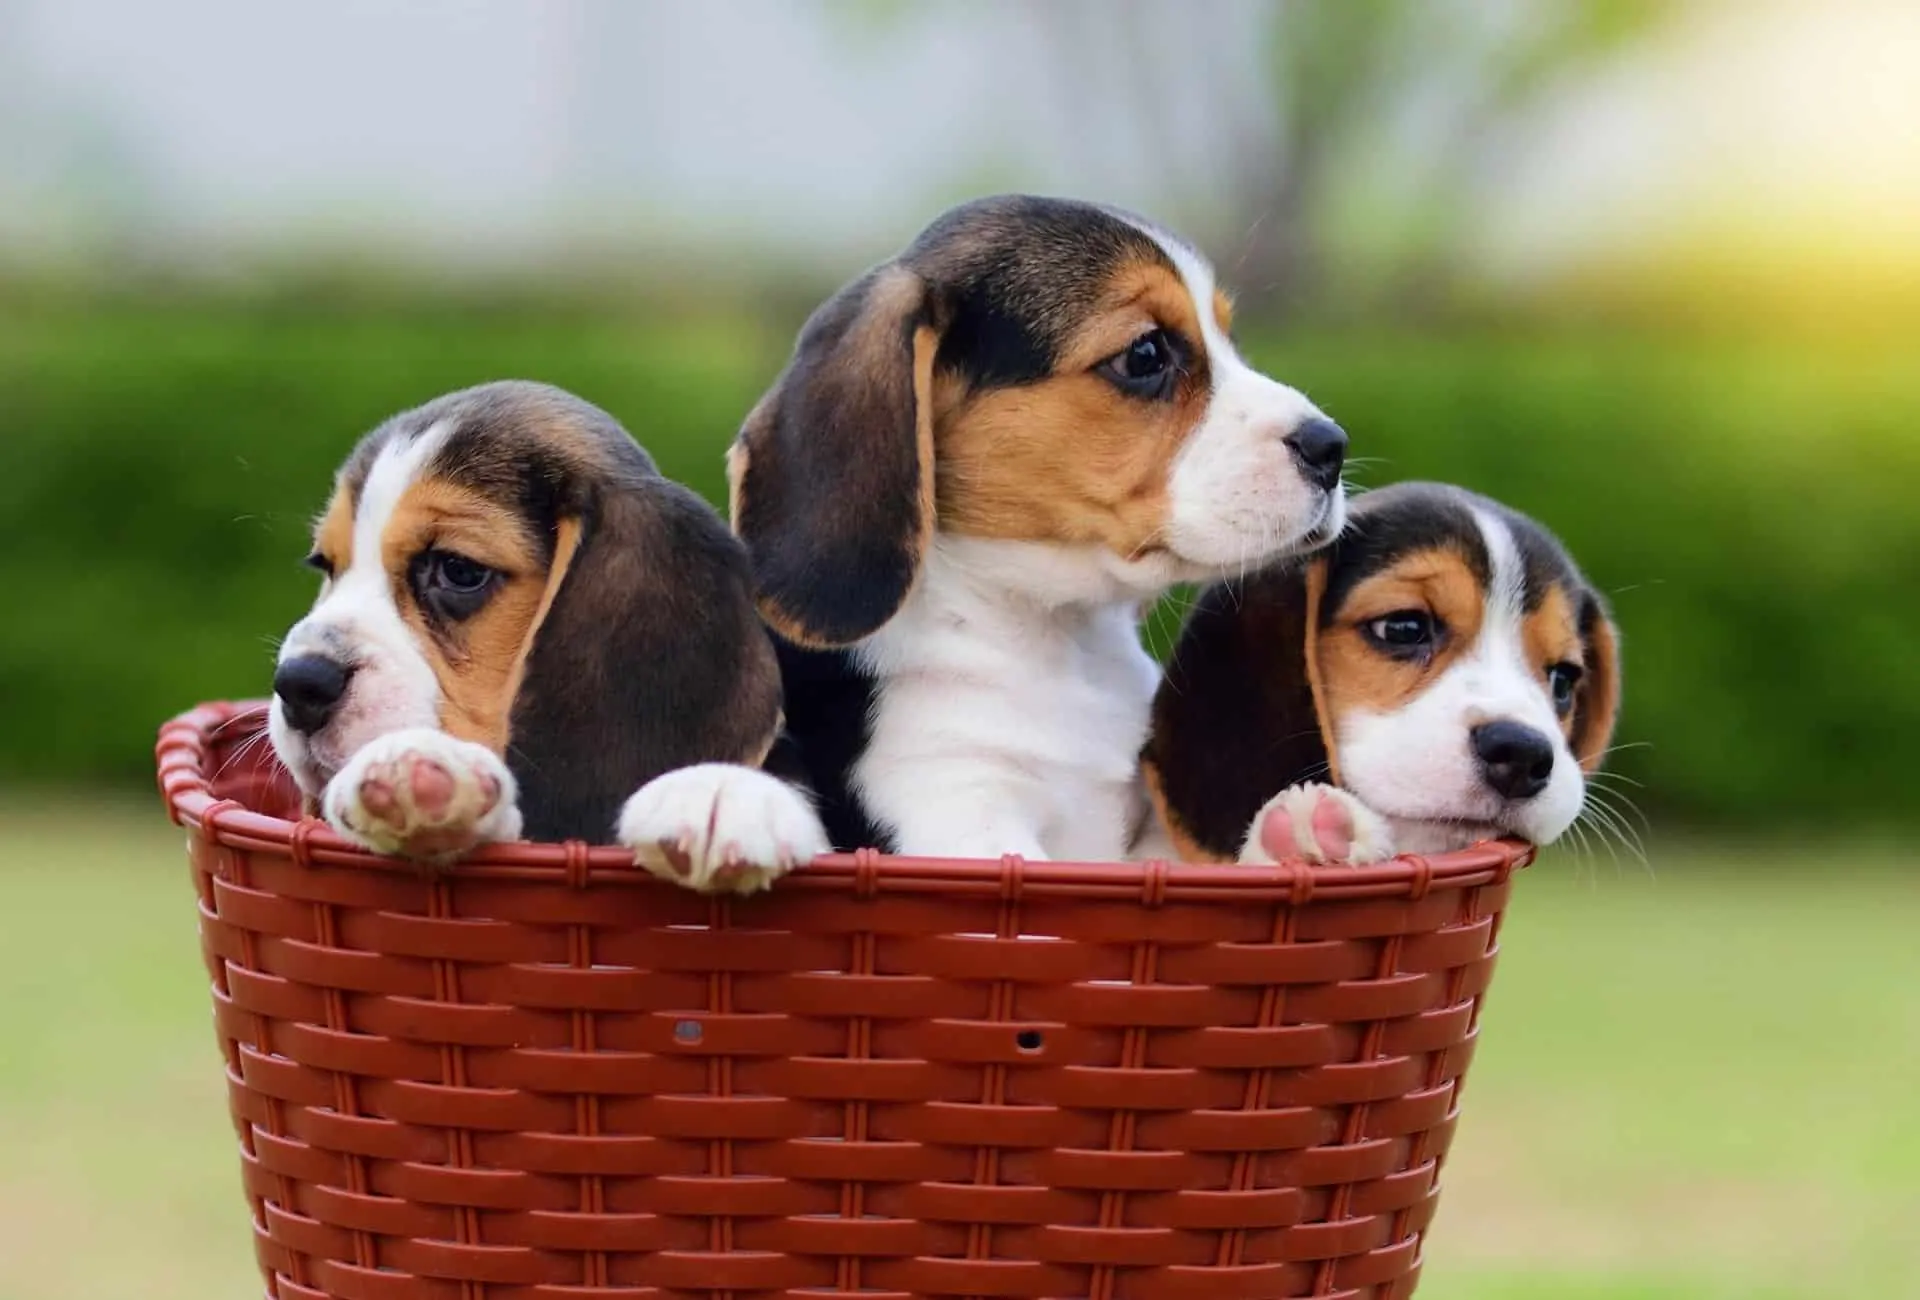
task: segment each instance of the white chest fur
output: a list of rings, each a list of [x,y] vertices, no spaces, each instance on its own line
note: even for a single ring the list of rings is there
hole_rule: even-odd
[[[1138,603],[1162,578],[1116,560],[1062,547],[939,538],[909,600],[885,627],[857,647],[856,655],[878,684],[868,744],[852,772],[853,784],[873,820],[893,831],[897,852],[910,855],[992,857],[1007,853],[1059,860],[1119,860],[1141,809],[1136,758],[1145,737],[1158,669],[1139,643]]]

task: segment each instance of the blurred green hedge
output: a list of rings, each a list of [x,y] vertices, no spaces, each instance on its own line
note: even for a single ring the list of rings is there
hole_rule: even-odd
[[[1659,817],[1760,828],[1920,822],[1909,784],[1920,771],[1920,509],[1920,374],[1907,347],[1595,335],[1257,334],[1245,344],[1256,361],[1307,391],[1351,431],[1361,484],[1414,476],[1453,479],[1506,499],[1552,525],[1612,598],[1625,633],[1628,707],[1614,768],[1645,786],[1635,796]],[[783,359],[797,317],[761,320],[503,303],[407,305],[189,298],[49,304],[0,317],[0,585],[0,781],[145,780],[154,726],[200,699],[265,693],[274,639],[310,601],[315,579],[297,565],[335,464],[356,436],[386,415],[450,388],[504,375],[540,378],[571,388],[621,417],[670,473],[721,499],[721,454],[742,414]]]

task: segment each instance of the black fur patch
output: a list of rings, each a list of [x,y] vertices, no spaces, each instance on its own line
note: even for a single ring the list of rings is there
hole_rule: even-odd
[[[1178,830],[1215,858],[1235,859],[1254,815],[1272,795],[1296,782],[1325,775],[1327,757],[1318,727],[1304,653],[1308,621],[1306,567],[1298,562],[1251,575],[1242,585],[1217,584],[1201,593],[1178,641],[1153,705],[1151,732],[1141,760],[1156,773],[1166,810]]]
[[[1520,556],[1524,575],[1523,607],[1528,613],[1537,610],[1552,589],[1564,589],[1572,596],[1577,610],[1588,584],[1557,537],[1533,519],[1491,501],[1483,505],[1505,521]],[[1583,634],[1590,629],[1582,626]]]
[[[1016,195],[983,199],[952,209],[923,231],[898,260],[924,278],[941,304],[946,328],[936,362],[942,370],[960,375],[976,388],[1006,387],[1038,381],[1052,374],[1065,339],[1092,311],[1119,266],[1136,262],[1156,263],[1178,274],[1161,244],[1125,216],[1089,203]]]
[[[775,636],[787,708],[786,725],[767,770],[811,791],[834,849],[847,853],[866,846],[888,852],[894,847],[891,836],[871,820],[849,781],[851,769],[868,745],[876,683],[854,663],[851,653],[843,650],[811,651]]]

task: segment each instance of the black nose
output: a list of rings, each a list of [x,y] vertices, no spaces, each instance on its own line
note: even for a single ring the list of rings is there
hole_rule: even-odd
[[[1348,437],[1338,425],[1322,417],[1315,417],[1305,421],[1284,439],[1306,478],[1312,483],[1324,490],[1331,490],[1338,484],[1349,442]]]
[[[273,690],[281,702],[283,715],[289,725],[302,734],[310,734],[324,727],[345,692],[352,670],[334,660],[317,655],[295,657],[279,665],[273,680]]]
[[[1554,747],[1549,738],[1533,728],[1512,721],[1499,721],[1475,727],[1471,732],[1471,742],[1486,782],[1495,791],[1508,799],[1523,800],[1536,796],[1548,785],[1554,762]]]

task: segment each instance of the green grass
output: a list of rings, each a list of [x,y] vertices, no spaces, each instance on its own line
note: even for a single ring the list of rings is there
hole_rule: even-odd
[[[1913,854],[1770,851],[1655,853],[1655,874],[1551,858],[1521,878],[1431,1246],[1422,1300],[1774,1300],[1903,1295],[1920,1269],[1920,1043],[1920,863]],[[0,808],[0,1300],[225,1300],[259,1293],[196,940],[182,839],[151,805],[74,804],[57,810],[76,830],[16,801]]]

